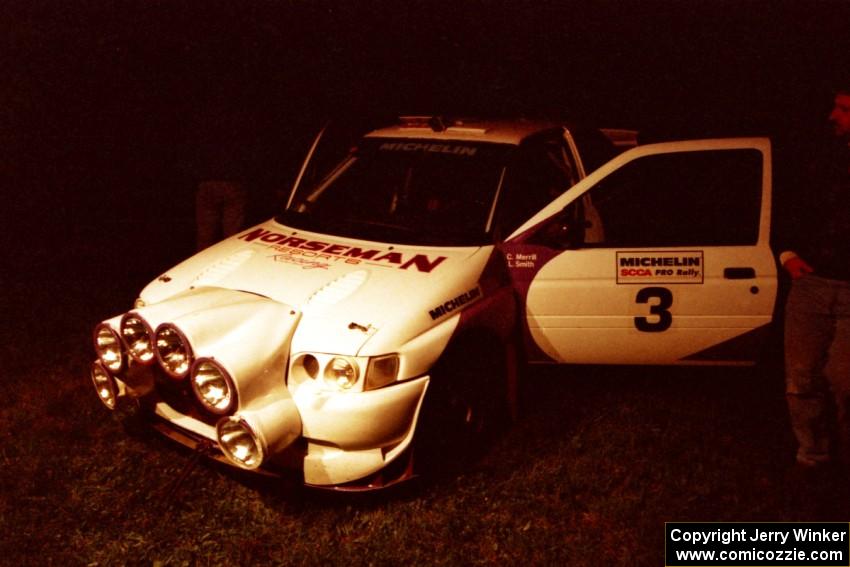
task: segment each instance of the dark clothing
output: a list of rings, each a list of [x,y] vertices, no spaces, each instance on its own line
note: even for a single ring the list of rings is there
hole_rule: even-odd
[[[785,349],[786,367],[786,392],[792,427],[799,444],[796,460],[801,464],[814,465],[828,462],[837,457],[847,464],[850,448],[850,282],[822,278],[815,275],[807,275],[793,281],[786,305]]]
[[[776,242],[778,252],[792,251],[812,267],[815,274],[825,278],[850,281],[850,150],[845,140],[822,147],[811,161],[811,165],[798,179],[794,180],[791,189],[794,193],[786,202],[777,222],[778,234]]]
[[[793,280],[785,311],[785,354],[786,394],[792,426],[798,442],[797,462],[808,467],[826,463],[836,458],[846,463],[850,458],[850,151],[845,140],[821,149],[810,162],[811,166],[790,185],[795,194],[786,204],[777,220],[777,249],[783,256],[792,251],[815,271]],[[782,263],[789,260],[781,256]]]
[[[241,184],[228,181],[205,181],[200,183],[196,192],[196,228],[197,250],[202,250],[239,231],[244,226],[246,205],[246,193]]]

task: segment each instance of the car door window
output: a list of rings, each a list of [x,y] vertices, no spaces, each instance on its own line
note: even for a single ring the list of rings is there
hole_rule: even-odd
[[[577,179],[576,169],[570,158],[569,151],[562,137],[531,141],[520,146],[507,167],[502,193],[498,210],[497,225],[503,234],[508,234],[575,183]]]
[[[590,190],[586,200],[592,203],[602,227],[596,242],[588,239],[585,245],[610,247],[742,245],[751,245],[757,243],[760,216],[762,158],[759,151],[748,149],[681,152],[647,156],[636,159],[606,177]]]

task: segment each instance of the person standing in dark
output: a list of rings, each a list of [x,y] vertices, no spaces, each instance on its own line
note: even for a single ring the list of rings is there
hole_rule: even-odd
[[[202,181],[198,185],[195,197],[196,227],[196,249],[200,251],[223,239],[236,233],[243,228],[245,222],[247,202],[246,192],[242,184],[229,178],[215,178]]]
[[[778,220],[780,225],[778,244],[779,261],[791,279],[791,286],[785,307],[785,366],[786,394],[792,428],[798,444],[796,462],[801,469],[815,471],[837,462],[847,468],[850,463],[850,84],[835,93],[833,110],[829,116],[832,132],[815,151],[806,168],[805,175],[794,184],[791,205]]]
[[[242,180],[240,163],[232,148],[233,144],[228,145],[222,136],[218,145],[208,153],[203,164],[203,176],[197,186],[195,195],[196,237],[196,249],[200,251],[227,237],[231,236],[243,228],[246,221],[246,211],[248,204],[247,192]]]

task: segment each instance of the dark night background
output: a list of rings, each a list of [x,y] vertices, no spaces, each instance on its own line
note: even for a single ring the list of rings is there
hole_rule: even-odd
[[[545,0],[485,1],[209,1],[5,0],[0,5],[0,348],[4,371],[0,421],[9,420],[0,448],[0,515],[13,529],[0,542],[3,557],[22,557],[28,536],[61,563],[80,544],[91,545],[76,558],[88,565],[107,546],[112,558],[128,557],[115,547],[129,530],[140,530],[133,551],[148,560],[189,552],[192,513],[224,518],[215,533],[230,534],[232,513],[251,513],[245,529],[288,534],[302,545],[312,544],[294,525],[352,525],[361,509],[320,509],[243,494],[247,507],[231,509],[239,499],[210,499],[226,480],[198,474],[187,486],[174,528],[159,518],[155,488],[184,466],[167,452],[151,450],[104,420],[87,380],[91,329],[99,321],[127,310],[143,285],[194,250],[193,191],[201,178],[228,174],[241,177],[253,196],[252,221],[270,217],[274,194],[289,186],[314,134],[330,117],[357,122],[399,114],[496,115],[562,118],[604,126],[638,128],[645,140],[765,134],[774,141],[778,193],[799,149],[823,130],[836,83],[850,81],[850,1],[686,1],[576,2]],[[793,456],[780,375],[774,368],[758,380],[742,384],[732,373],[707,374],[691,383],[669,378],[657,381],[638,372],[543,394],[514,432],[508,459],[477,480],[387,509],[390,523],[403,520],[425,539],[419,551],[441,541],[460,558],[472,548],[461,541],[467,522],[490,538],[505,535],[491,527],[492,515],[475,513],[525,488],[516,505],[494,518],[500,529],[516,529],[514,517],[532,504],[544,527],[515,532],[520,543],[536,530],[541,534],[531,545],[540,564],[550,548],[616,552],[621,542],[597,541],[603,526],[631,526],[625,548],[645,559],[657,551],[661,524],[668,519],[814,519],[785,506],[782,473]],[[331,557],[341,546],[329,528],[314,543]],[[375,539],[383,554],[405,549],[395,535]],[[244,564],[260,563],[267,550],[258,545],[243,552]],[[629,436],[634,430],[653,440],[648,453]],[[150,527],[136,528],[136,514],[149,508]],[[567,479],[575,478],[556,491],[539,478]],[[572,539],[562,545],[561,517]],[[514,482],[512,467],[532,478]],[[590,534],[574,538],[576,521]],[[298,548],[299,557],[311,557],[312,548]],[[122,445],[113,458],[104,447]],[[259,529],[256,509],[267,511]]]
[[[783,191],[783,173],[795,164],[796,151],[825,126],[835,84],[850,79],[850,2],[825,1],[599,2],[514,1],[344,2],[324,1],[250,2],[64,2],[12,0],[0,9],[0,188],[4,202],[0,210],[0,303],[7,328],[39,328],[64,301],[92,315],[83,327],[125,309],[145,283],[194,251],[194,190],[201,179],[224,175],[242,178],[252,197],[250,222],[270,217],[277,196],[289,187],[313,136],[328,119],[363,123],[399,114],[496,115],[560,118],[603,126],[637,128],[645,141],[727,135],[768,135],[774,139],[777,193]],[[85,281],[95,273],[104,286],[121,291],[115,305],[88,304],[99,294]]]
[[[14,0],[3,5],[0,96],[4,214],[2,248],[6,254],[24,249],[56,255],[71,241],[100,243],[117,239],[137,250],[165,240],[174,252],[164,257],[162,267],[191,249],[192,191],[199,179],[228,169],[245,179],[259,203],[253,212],[260,218],[275,190],[288,185],[313,133],[329,117],[428,113],[565,117],[601,125],[639,128],[647,139],[762,133],[784,141],[812,129],[828,112],[833,81],[848,78],[850,5],[846,2],[721,1],[717,2],[557,2],[550,0],[443,2],[26,2]]]

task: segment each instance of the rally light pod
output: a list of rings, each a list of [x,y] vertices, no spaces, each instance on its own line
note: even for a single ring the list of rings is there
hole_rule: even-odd
[[[100,361],[96,361],[92,365],[90,374],[93,385],[100,401],[110,410],[115,410],[119,394],[119,389],[116,381],[113,376],[109,373]]]
[[[122,342],[118,333],[109,322],[102,322],[95,327],[93,334],[93,338],[94,348],[99,360],[105,369],[116,374],[124,369],[125,363],[124,351]]]
[[[231,417],[226,417],[219,421],[216,428],[219,445],[225,456],[237,466],[251,470],[259,468],[263,462],[284,450],[301,435],[302,427],[300,415],[292,397],[283,397],[256,410],[248,410]]]
[[[194,362],[191,372],[191,384],[193,392],[200,403],[206,410],[219,415],[226,415],[237,406],[237,390],[233,380],[227,370],[215,360],[210,358],[199,358]]]
[[[181,330],[172,324],[165,323],[158,326],[155,332],[155,347],[156,357],[164,371],[170,376],[177,379],[185,378],[188,374],[193,360],[193,354],[191,345]]]
[[[265,457],[262,441],[252,427],[243,418],[233,416],[225,418],[219,421],[216,428],[219,446],[226,458],[238,467],[249,470],[254,470],[260,467]]]
[[[120,324],[120,333],[127,348],[128,354],[137,362],[144,364],[150,364],[155,360],[154,335],[152,328],[142,316],[134,312],[128,312],[122,318]]]
[[[256,399],[270,397],[274,399],[288,395],[284,379],[291,338],[301,314],[289,306],[261,297],[246,293],[227,291],[219,294],[219,303],[213,308],[172,319],[167,324],[176,329],[190,346],[193,360],[208,361],[202,366],[198,362],[189,370],[217,370],[219,374],[225,375],[234,397],[238,397],[239,407],[249,407]],[[234,402],[227,410],[220,409],[222,415],[233,412],[237,406]]]

